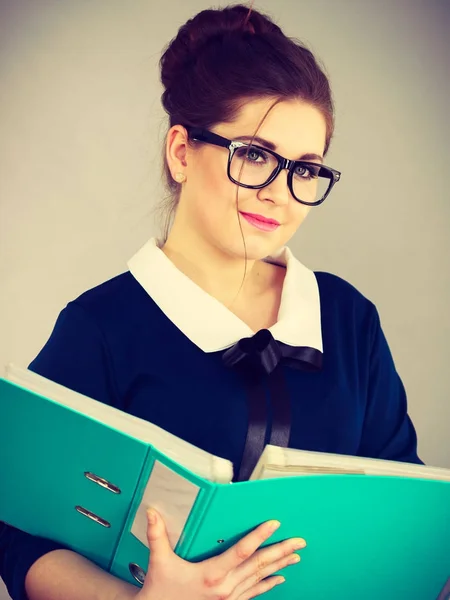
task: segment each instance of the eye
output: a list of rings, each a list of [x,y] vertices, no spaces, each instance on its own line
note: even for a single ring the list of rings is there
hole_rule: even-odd
[[[265,163],[268,157],[267,154],[253,146],[243,146],[236,151],[236,153],[240,158],[252,163]]]
[[[295,168],[294,175],[300,177],[304,179],[318,179],[320,171],[320,166],[315,167],[310,165],[306,166],[307,165],[298,164]]]
[[[247,159],[253,162],[257,162],[259,160],[258,159],[262,158],[262,157],[261,153],[256,150],[250,148],[247,154]]]

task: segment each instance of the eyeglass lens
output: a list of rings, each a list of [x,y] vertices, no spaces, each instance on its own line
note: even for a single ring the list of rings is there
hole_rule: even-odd
[[[243,146],[235,150],[230,167],[230,175],[237,181],[245,185],[263,185],[271,176],[279,164],[276,157],[269,153],[264,152],[259,148],[251,146]],[[320,164],[316,167],[297,166],[294,172],[292,181],[293,193],[296,198],[305,202],[312,203],[321,200],[327,191],[330,184],[330,178],[319,176],[320,168]]]

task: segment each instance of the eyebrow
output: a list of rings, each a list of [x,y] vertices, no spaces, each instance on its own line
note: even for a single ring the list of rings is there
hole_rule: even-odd
[[[257,136],[253,137],[254,136],[246,136],[245,135],[232,138],[236,141],[244,141],[244,142],[252,140],[258,144],[261,145],[270,150],[276,151],[277,147],[274,143]],[[313,153],[306,153],[302,155],[302,156],[294,160],[318,160],[323,164],[323,157],[317,154]]]

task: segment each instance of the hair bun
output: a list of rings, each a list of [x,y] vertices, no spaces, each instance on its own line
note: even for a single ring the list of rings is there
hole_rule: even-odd
[[[177,74],[188,66],[189,62],[194,61],[199,52],[212,40],[217,40],[227,35],[243,34],[252,35],[279,34],[283,35],[281,29],[259,12],[249,12],[249,8],[243,5],[235,5],[222,9],[209,9],[202,11],[183,25],[179,30],[177,35],[168,45],[160,61],[161,73],[161,81],[166,89],[170,87]]]

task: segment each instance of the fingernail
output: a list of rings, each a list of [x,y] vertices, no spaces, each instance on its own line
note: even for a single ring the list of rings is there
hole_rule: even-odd
[[[147,512],[149,523],[152,525],[156,524],[157,518],[156,512],[152,509],[150,507]]]
[[[279,528],[281,524],[279,521],[275,520],[270,522],[270,531],[273,532]]]
[[[299,555],[295,554],[293,554],[289,559],[289,564],[295,564],[299,562],[301,560]]]
[[[276,584],[277,585],[279,585],[285,582],[285,578],[281,576],[277,579]]]
[[[295,540],[292,547],[293,547],[294,550],[303,548],[306,546],[306,542],[304,539],[300,538],[296,540]]]

